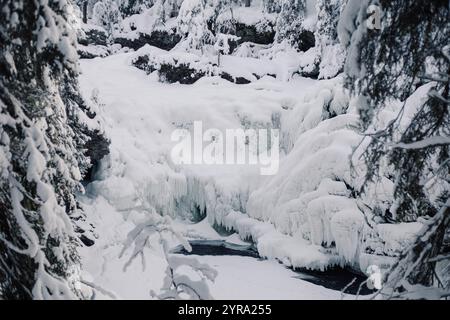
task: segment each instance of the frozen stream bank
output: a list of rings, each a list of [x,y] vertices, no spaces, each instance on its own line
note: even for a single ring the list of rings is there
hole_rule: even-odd
[[[148,299],[150,290],[159,290],[166,270],[164,260],[151,244],[131,264],[127,264],[131,252],[121,253],[128,234],[140,223],[145,222],[149,215],[168,216],[176,222],[179,233],[189,239],[224,240],[210,226],[219,226],[236,232],[241,239],[251,240],[256,244],[258,255],[267,259],[262,261],[250,256],[199,256],[201,260],[217,267],[219,276],[211,289],[213,297],[228,299],[239,293],[242,299],[262,298],[313,299],[318,298],[340,299],[341,293],[294,277],[304,276],[281,265],[277,260],[290,267],[324,270],[333,265],[368,264],[369,260],[360,243],[366,227],[348,186],[350,180],[347,160],[352,144],[359,139],[350,128],[357,120],[355,115],[345,113],[348,102],[340,90],[340,79],[321,81],[299,78],[286,82],[270,77],[245,85],[237,85],[216,77],[205,77],[190,85],[159,83],[154,74],[148,74],[132,66],[131,62],[138,52],[116,54],[109,57],[81,61],[81,88],[86,99],[92,98],[93,108],[103,119],[104,129],[111,141],[110,154],[102,161],[93,182],[86,186],[86,195],[80,199],[93,230],[94,246],[81,252],[85,280],[97,283],[123,298]],[[214,128],[223,132],[228,128],[281,128],[279,174],[272,176],[260,176],[258,167],[199,165],[186,167],[176,166],[170,162],[172,132],[178,128],[190,128],[194,121],[202,121],[204,128]],[[204,218],[200,224],[210,231],[201,236],[190,229],[197,228],[189,222],[193,217]],[[396,242],[381,242],[376,239],[370,242],[384,250],[397,250]],[[397,233],[385,229],[382,235],[392,239]]]
[[[293,271],[297,274],[294,278],[304,280],[314,284],[322,286],[329,289],[341,291],[345,288],[345,293],[356,295],[359,291],[360,296],[374,292],[365,285],[367,277],[360,275],[339,267],[335,267],[328,270],[322,271],[309,270],[305,269]],[[246,245],[230,243],[223,240],[193,240],[189,242],[192,248],[192,252],[187,252],[182,246],[178,246],[172,250],[172,252],[187,255],[206,256],[210,256],[210,262],[215,260],[211,257],[231,256],[250,257],[261,260],[254,246],[250,244]]]

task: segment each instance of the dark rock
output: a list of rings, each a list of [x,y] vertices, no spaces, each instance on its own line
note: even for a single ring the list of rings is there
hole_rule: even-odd
[[[225,72],[222,72],[220,76],[224,79],[231,82],[235,82],[235,79],[229,74]]]
[[[226,34],[236,35],[241,38],[237,41],[230,40],[229,43],[231,53],[240,43],[249,42],[266,45],[274,42],[275,34],[275,28],[271,22],[260,22],[261,28],[257,25],[248,25],[244,23],[232,21],[227,22],[229,23],[225,23],[220,27],[219,32]],[[210,29],[214,32],[215,22],[209,22],[208,24]]]
[[[90,158],[91,166],[87,171],[87,172],[83,178],[83,182],[89,182],[93,180],[93,176],[99,165],[100,160],[106,155],[109,154],[109,148],[110,142],[98,129],[93,131],[89,131],[86,133],[89,137],[89,140],[85,143],[84,147],[86,151],[85,150],[85,155]]]
[[[315,40],[314,33],[310,31],[304,30],[298,36],[296,43],[298,49],[305,52],[309,49],[315,46]]]
[[[272,25],[268,31],[261,31],[254,25],[248,25],[241,23],[235,23],[235,35],[240,37],[238,44],[245,42],[251,42],[259,44],[269,44],[273,43],[275,36],[275,31]]]
[[[247,84],[251,82],[251,81],[245,78],[241,77],[236,77],[235,79],[235,83],[238,84]]]
[[[149,59],[148,55],[143,55],[134,60],[132,63],[137,68],[145,71],[149,74],[154,71],[158,70],[159,75],[159,79],[161,82],[174,83],[178,82],[181,84],[192,84],[202,77],[206,75],[204,71],[193,68],[189,64],[181,63],[177,64],[174,60],[173,64],[167,63],[162,63],[157,66],[152,64]]]
[[[221,72],[220,75],[220,77],[224,79],[234,83],[237,84],[247,84],[251,82],[251,81],[243,77],[234,77],[229,74],[225,72]]]
[[[205,76],[205,72],[191,68],[189,65],[182,63],[177,65],[165,64],[161,64],[159,71],[159,76],[161,81],[171,83],[179,82],[181,84],[192,84],[202,77]]]
[[[138,38],[134,39],[130,39],[123,37],[114,38],[114,42],[119,44],[123,47],[128,47],[136,50],[147,44],[166,50],[170,50],[181,40],[181,36],[177,34],[174,30],[167,31],[163,30],[156,30],[150,34],[139,33]]]
[[[95,244],[95,242],[94,241],[83,234],[78,238],[82,241],[82,243],[88,247],[89,247]]]
[[[149,74],[156,70],[155,66],[153,66],[149,61],[149,57],[146,55],[142,55],[144,56],[139,56],[138,58],[134,60],[132,64],[139,69],[147,72],[147,74]]]
[[[103,30],[97,29],[91,29],[87,30],[84,30],[78,37],[78,42],[83,45],[99,45],[106,46],[108,43],[108,38],[107,34]]]

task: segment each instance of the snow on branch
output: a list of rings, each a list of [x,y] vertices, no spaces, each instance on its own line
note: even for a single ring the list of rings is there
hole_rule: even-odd
[[[410,143],[398,143],[393,145],[394,148],[411,149],[421,149],[433,146],[442,145],[446,145],[450,144],[450,137],[444,136],[434,136],[422,140]]]
[[[150,294],[154,297],[165,300],[170,299],[212,299],[209,289],[208,282],[213,282],[217,275],[217,271],[206,264],[201,263],[196,259],[191,257],[179,256],[170,254],[169,241],[169,237],[176,238],[189,253],[192,249],[188,241],[178,232],[173,227],[171,218],[168,216],[159,216],[153,208],[146,210],[149,214],[144,222],[138,224],[134,229],[130,231],[125,242],[119,257],[122,257],[126,251],[134,245],[133,250],[129,259],[124,266],[124,272],[139,255],[142,259],[143,267],[145,269],[144,249],[151,246],[155,243],[159,243],[162,247],[165,259],[167,263],[166,274],[160,295],[151,290]]]

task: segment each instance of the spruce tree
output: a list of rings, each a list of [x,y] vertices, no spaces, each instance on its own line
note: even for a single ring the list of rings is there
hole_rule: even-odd
[[[363,155],[367,170],[363,187],[360,192],[364,193],[371,184],[377,182],[381,176],[392,181],[394,188],[393,202],[388,212],[379,212],[380,218],[393,223],[422,220],[424,226],[413,245],[404,252],[387,276],[385,286],[391,297],[397,297],[416,290],[411,287],[416,285],[435,286],[439,283],[435,269],[436,262],[448,252],[450,175],[450,124],[449,105],[450,45],[449,40],[450,26],[448,1],[397,0],[376,2],[382,12],[380,30],[369,28],[366,19],[370,1],[364,3],[350,0],[340,20],[340,37],[349,47],[345,70],[347,78],[347,87],[357,96],[361,125],[365,138]],[[380,114],[396,111],[387,123],[379,122]],[[399,108],[392,108],[395,103],[400,103]]]
[[[448,143],[426,143],[450,135],[450,119],[447,101],[449,92],[448,81],[434,81],[447,79],[450,63],[446,52],[449,44],[448,36],[450,29],[448,1],[433,1],[430,5],[427,1],[411,0],[406,3],[402,1],[380,1],[383,14],[381,30],[369,30],[363,22],[357,32],[365,31],[358,41],[352,41],[351,50],[359,50],[359,55],[350,55],[347,61],[347,85],[362,98],[359,110],[363,129],[371,140],[366,153],[366,162],[371,164],[366,177],[368,181],[376,179],[380,172],[380,162],[384,157],[395,172],[395,198],[398,205],[392,208],[391,214],[396,221],[414,221],[419,216],[433,216],[439,209],[433,198],[438,195],[428,193],[426,180],[437,174],[437,180],[446,176],[441,174],[450,171]],[[429,91],[427,97],[410,119],[405,114],[405,102],[419,87],[429,83]],[[376,127],[377,115],[392,103],[395,98],[403,103],[396,117],[384,127]],[[399,121],[409,121],[406,129],[400,132]]]
[[[214,36],[208,27],[207,18],[205,10],[206,4],[204,0],[184,0],[180,8],[179,14],[177,18],[178,22],[177,31],[183,38],[181,41],[181,46],[188,51],[203,51],[206,45],[212,45],[214,42]]]
[[[316,3],[316,8],[318,15],[318,19],[315,32],[315,43],[320,56],[319,73],[319,78],[331,78],[343,71],[343,66],[345,58],[345,51],[339,42],[337,31],[337,27],[340,15],[343,8],[345,6],[346,0],[318,0]]]
[[[92,140],[107,142],[99,132],[90,130],[82,119],[95,118],[95,113],[91,112],[78,93],[77,77],[78,73],[74,34],[67,22],[67,9],[70,4],[63,0],[33,1],[2,1],[0,3],[0,41],[2,45],[0,51],[0,128],[0,297],[4,299],[51,299],[80,297],[77,287],[79,280],[79,265],[76,249],[78,242],[74,229],[76,221],[84,217],[78,208],[75,193],[83,189],[80,182],[87,172],[91,164],[88,154],[97,153],[87,149]]]
[[[303,25],[302,24],[305,17],[306,4],[304,0],[283,0],[281,3],[281,7],[276,24],[276,41],[281,42],[285,40],[289,42],[290,44],[295,45],[299,42],[303,29]]]
[[[93,15],[92,20],[93,18],[94,23],[102,27],[106,30],[111,42],[114,35],[115,28],[118,28],[118,23],[122,20],[122,16],[116,1],[112,0],[101,0],[96,2],[93,8]]]

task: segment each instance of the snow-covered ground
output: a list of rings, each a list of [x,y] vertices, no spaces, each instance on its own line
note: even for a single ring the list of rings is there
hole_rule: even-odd
[[[272,79],[263,79],[248,85],[236,85],[219,78],[203,79],[193,85],[163,84],[129,64],[135,53],[125,53],[102,59],[82,60],[81,86],[85,97],[98,96],[100,103],[100,115],[104,117],[105,129],[111,140],[111,154],[104,162],[96,181],[88,186],[86,196],[82,197],[82,203],[92,224],[96,226],[95,232],[98,238],[94,247],[82,249],[85,280],[93,282],[121,298],[150,298],[150,289],[157,290],[161,287],[164,274],[164,261],[162,256],[151,252],[145,256],[146,266],[145,271],[137,258],[124,273],[127,257],[118,258],[126,235],[145,214],[134,208],[140,196],[148,197],[157,209],[182,221],[183,217],[177,216],[173,198],[182,193],[182,183],[185,175],[221,188],[227,188],[226,192],[245,195],[249,190],[262,182],[257,169],[246,166],[215,166],[211,168],[200,166],[179,169],[169,164],[168,155],[173,144],[170,140],[170,133],[178,126],[200,119],[205,126],[221,129],[241,127],[243,123],[272,126],[273,115],[290,109],[315,84],[313,80],[301,79],[285,84]],[[215,298],[285,298],[290,299],[313,298],[340,298],[340,293],[297,279],[293,280],[294,273],[275,261],[259,261],[247,257],[199,257],[219,270],[216,282],[210,289]],[[177,227],[187,238],[203,238],[212,239],[220,237],[204,219],[196,230],[189,223],[177,222]]]
[[[126,251],[119,257],[128,233],[152,214],[172,217],[178,231],[187,238],[215,239],[219,236],[210,226],[220,226],[238,233],[232,237],[255,242],[259,255],[271,261],[257,261],[242,257],[203,257],[199,259],[215,266],[219,272],[217,283],[210,287],[215,298],[234,298],[226,295],[232,288],[244,286],[247,290],[238,290],[243,298],[255,298],[256,294],[266,298],[339,298],[339,293],[298,280],[292,281],[292,273],[274,260],[289,266],[323,270],[334,265],[346,266],[363,271],[371,264],[376,264],[382,269],[388,267],[398,252],[411,241],[421,224],[386,225],[368,221],[363,214],[361,205],[350,194],[356,183],[351,176],[349,157],[360,138],[352,128],[359,123],[354,106],[343,91],[341,77],[320,81],[299,77],[286,81],[283,72],[276,77],[266,76],[245,85],[238,85],[217,77],[204,77],[191,85],[160,83],[156,72],[149,74],[132,66],[132,61],[142,54],[166,54],[166,52],[147,46],[136,52],[120,53],[107,57],[81,61],[81,88],[85,97],[90,97],[98,107],[107,134],[111,140],[110,153],[97,171],[96,180],[87,186],[85,195],[80,198],[97,238],[94,247],[82,249],[85,278],[123,298],[150,298],[150,290],[158,291],[162,284],[165,268],[164,255],[154,248],[145,248],[143,256],[127,265],[131,252]],[[280,161],[278,174],[270,176],[260,175],[259,165],[174,165],[169,154],[176,143],[170,140],[175,129],[193,129],[195,121],[202,121],[203,130],[214,128],[224,133],[226,129],[269,128],[280,129]],[[254,59],[243,56],[234,56],[230,58],[237,74],[254,67]],[[294,60],[283,57],[266,61],[264,68],[281,70]],[[375,192],[389,200],[392,195],[390,183],[383,183]],[[194,229],[191,221],[193,215],[207,216],[198,229]],[[245,271],[238,266],[255,265]],[[249,279],[253,285],[245,283],[240,279]],[[267,274],[277,274],[267,281]],[[413,230],[406,234],[402,229]]]
[[[215,299],[281,299],[285,300],[316,299],[341,299],[341,292],[328,289],[297,278],[296,273],[284,267],[278,263],[272,260],[264,260],[260,261],[253,258],[236,256],[202,256],[197,258],[202,262],[205,262],[218,271],[218,275],[214,283],[211,287],[211,293]],[[343,297],[350,297],[346,295]]]
[[[117,211],[103,200],[95,199],[95,205],[89,208],[88,214],[94,217],[92,221],[99,226],[97,230],[99,237],[95,246],[81,249],[83,269],[82,274],[83,280],[93,283],[107,292],[97,292],[96,299],[153,299],[150,293],[151,289],[158,292],[163,284],[166,263],[162,254],[156,247],[154,251],[149,248],[144,256],[145,266],[140,259],[136,259],[131,265],[125,269],[129,256],[120,256],[127,232],[133,228],[132,219]],[[209,283],[211,294],[215,299],[341,299],[341,293],[297,278],[298,274],[286,268],[281,264],[272,260],[261,260],[249,257],[237,256],[199,256],[191,255],[201,262],[206,263],[218,272],[214,283]],[[220,237],[205,220],[197,224],[191,225],[180,222],[176,223],[177,228],[187,237],[209,239],[223,239],[229,242],[242,243],[234,235],[227,237]],[[84,199],[85,206],[89,203],[89,199]],[[350,294],[343,297],[350,298]]]

